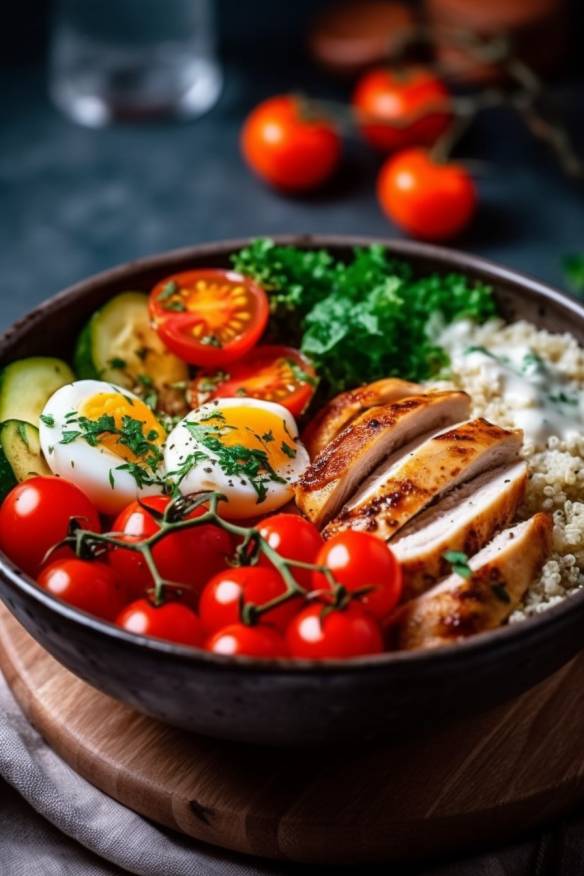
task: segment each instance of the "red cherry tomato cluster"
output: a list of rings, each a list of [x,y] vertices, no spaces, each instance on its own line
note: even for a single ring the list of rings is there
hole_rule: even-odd
[[[348,658],[383,651],[382,626],[399,602],[402,584],[400,568],[387,544],[369,534],[349,531],[324,542],[317,528],[299,515],[282,513],[264,519],[240,547],[219,516],[195,523],[206,509],[201,506],[179,517],[179,529],[162,520],[171,499],[156,495],[131,504],[116,518],[107,536],[101,536],[101,523],[96,510],[78,487],[56,477],[34,477],[12,489],[0,507],[0,548],[31,575],[45,591],[76,608],[115,624],[132,633],[204,648],[216,654],[269,658]],[[70,540],[77,526],[91,533],[90,542],[103,547],[96,556],[75,555]],[[135,547],[160,532],[160,537],[150,548],[155,571],[165,584],[161,592],[155,591],[153,577],[144,553]],[[257,555],[248,554],[246,545],[259,542],[263,546]],[[58,546],[69,537],[67,546]]]
[[[358,81],[352,96],[352,117],[366,142],[380,153],[395,153],[382,165],[377,184],[379,205],[392,221],[414,237],[430,240],[444,240],[456,236],[470,221],[476,209],[476,192],[473,180],[464,167],[437,158],[432,149],[448,131],[453,120],[452,102],[444,83],[432,72],[420,66],[395,70],[383,68],[371,70]],[[244,122],[241,137],[242,152],[250,168],[270,185],[285,192],[296,192],[316,188],[330,178],[339,165],[341,154],[341,138],[334,118],[316,104],[287,94],[267,99],[257,106]]]

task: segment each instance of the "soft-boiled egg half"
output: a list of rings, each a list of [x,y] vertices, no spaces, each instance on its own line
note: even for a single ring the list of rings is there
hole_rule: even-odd
[[[131,392],[99,380],[81,380],[61,387],[51,396],[41,414],[39,430],[42,450],[46,460],[53,473],[77,484],[103,513],[114,514],[138,496],[159,493],[165,431],[147,405]]]
[[[184,495],[201,491],[219,491],[228,501],[220,503],[219,512],[229,519],[251,518],[279,508],[293,497],[293,484],[301,475],[309,463],[308,453],[298,439],[298,431],[293,415],[280,404],[250,398],[228,398],[210,402],[189,413],[173,430],[168,437],[165,450],[165,466],[168,477]]]

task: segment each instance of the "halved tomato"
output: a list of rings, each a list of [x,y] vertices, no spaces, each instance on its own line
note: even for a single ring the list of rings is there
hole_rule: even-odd
[[[213,368],[223,366],[240,358],[251,349],[263,333],[269,317],[269,308],[266,292],[251,279],[232,271],[220,269],[199,269],[176,274],[166,278],[156,285],[150,294],[150,314],[158,334],[169,349],[188,363]]]
[[[192,407],[196,407],[211,399],[228,397],[247,396],[281,404],[296,416],[300,415],[307,407],[314,393],[317,382],[314,367],[297,349],[283,346],[260,345],[230,367],[227,372],[201,371],[191,383],[188,396]]]

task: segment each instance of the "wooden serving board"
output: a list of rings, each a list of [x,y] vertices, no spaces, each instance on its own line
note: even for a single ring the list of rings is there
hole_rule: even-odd
[[[579,657],[541,685],[516,700],[489,713],[429,731],[420,738],[371,747],[306,752],[257,748],[211,740],[179,731],[132,711],[79,680],[48,655],[2,607],[0,611],[0,666],[25,713],[51,746],[80,774],[115,799],[151,819],[201,841],[245,853],[304,862],[357,862],[428,858],[500,844],[564,813],[584,796],[584,746],[581,739],[584,716],[584,656]]]

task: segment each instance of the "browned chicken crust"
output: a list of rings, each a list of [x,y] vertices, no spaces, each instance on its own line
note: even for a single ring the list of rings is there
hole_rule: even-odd
[[[336,518],[322,531],[325,538],[348,529],[367,531],[386,539],[391,538],[397,531],[441,494],[488,469],[510,462],[517,457],[522,443],[522,431],[512,432],[479,418],[440,432],[395,461],[391,459],[368,479]]]
[[[394,452],[421,434],[453,424],[468,416],[470,400],[467,394],[460,392],[439,392],[425,395],[408,397],[390,405],[373,407],[360,415],[331,442],[317,457],[304,473],[295,487],[296,502],[299,508],[315,525],[320,526],[333,516],[343,503],[384,457]]]
[[[302,440],[312,460],[326,448],[335,437],[361,413],[373,407],[392,403],[408,396],[416,395],[425,392],[420,385],[396,378],[388,378],[338,394],[318,412],[303,432]]]
[[[473,575],[468,580],[455,573],[429,591],[403,606],[394,617],[389,628],[389,638],[395,647],[402,650],[439,647],[500,626],[518,605],[531,583],[536,579],[551,550],[552,520],[546,513],[538,513],[527,521],[501,533],[485,548],[468,562]]]

